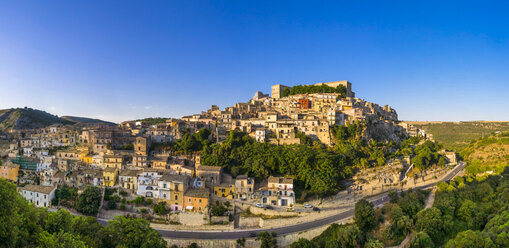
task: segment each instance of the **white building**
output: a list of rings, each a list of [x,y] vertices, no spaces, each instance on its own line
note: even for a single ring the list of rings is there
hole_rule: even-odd
[[[51,206],[51,201],[55,196],[56,186],[52,186],[30,185],[26,185],[25,187],[21,188],[21,192],[22,196],[30,202],[35,204],[35,206],[40,207],[47,207]]]

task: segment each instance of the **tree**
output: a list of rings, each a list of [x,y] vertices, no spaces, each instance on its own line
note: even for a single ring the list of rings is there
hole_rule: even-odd
[[[62,231],[57,233],[51,234],[45,231],[40,234],[38,240],[38,247],[45,248],[86,248],[87,246],[84,242],[79,239],[79,236],[68,233]]]
[[[448,248],[475,248],[479,247],[481,248],[483,247],[488,248],[495,247],[495,246],[491,240],[491,239],[483,237],[483,235],[478,231],[467,230],[467,231],[462,232],[458,233],[458,234],[455,238],[448,241],[445,247]]]
[[[376,218],[373,203],[366,201],[368,200],[362,199],[355,204],[354,217],[355,222],[361,231],[365,232],[366,233],[370,231],[375,227],[376,223]]]
[[[255,239],[261,241],[261,245],[260,248],[277,248],[277,241],[276,236],[277,236],[275,232],[270,233],[267,231],[263,231],[265,232],[260,232]]]
[[[159,215],[163,215],[168,213],[168,209],[166,207],[166,202],[162,201],[158,203],[159,204],[154,205],[153,209],[155,213]]]
[[[103,247],[102,243],[103,235],[103,231],[104,227],[93,217],[77,216],[73,216],[72,225],[71,227],[72,233],[79,235],[80,239],[86,243],[88,247]]]
[[[217,201],[215,205],[211,208],[211,214],[214,216],[224,216],[228,209],[222,204],[218,201]]]
[[[410,248],[431,248],[435,247],[433,242],[432,240],[426,232],[418,232],[412,240],[410,244]]]
[[[0,177],[0,247],[12,247],[35,246],[29,242],[37,238],[37,233],[41,231],[41,227],[37,225],[36,221],[39,219],[39,212],[30,205],[28,203],[16,190],[16,185]]]
[[[416,219],[416,224],[415,224],[417,231],[421,231],[425,232],[434,240],[440,240],[443,236],[443,223],[441,214],[440,210],[434,207],[422,210],[417,214]]]
[[[382,248],[385,246],[378,240],[373,238],[369,238],[366,243],[364,247],[367,248]]]
[[[167,243],[158,232],[151,228],[148,221],[143,219],[139,219],[127,218],[122,216],[118,216],[113,220],[109,221],[108,225],[105,229],[105,234],[104,242],[107,247],[148,248],[163,248],[167,247]]]
[[[62,209],[61,209],[56,212],[50,212],[46,217],[45,226],[45,230],[49,232],[50,234],[57,233],[61,231],[66,232],[71,232],[72,230],[71,226],[72,228],[73,217],[68,210]]]
[[[390,202],[393,203],[397,203],[399,198],[399,197],[398,193],[394,190],[390,190],[388,193],[389,199],[390,197]]]
[[[83,193],[79,195],[78,200],[76,206],[76,210],[81,213],[89,215],[96,215],[98,212],[101,203],[101,199],[102,197],[100,188],[92,186],[87,186],[83,192]]]
[[[115,200],[111,199],[112,200],[109,200],[107,205],[108,209],[113,210],[115,210],[117,208],[117,204]]]
[[[290,246],[292,248],[314,248],[316,247],[313,242],[304,238],[300,238],[297,242],[292,243]]]

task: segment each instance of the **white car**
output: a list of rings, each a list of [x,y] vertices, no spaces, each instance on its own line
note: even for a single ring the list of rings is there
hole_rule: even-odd
[[[307,208],[312,208],[313,206],[309,204],[305,204],[304,207]]]
[[[256,203],[255,206],[260,208],[264,208],[264,205],[260,203]]]

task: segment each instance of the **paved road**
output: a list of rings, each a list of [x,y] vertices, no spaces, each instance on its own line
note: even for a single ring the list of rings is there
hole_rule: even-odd
[[[231,231],[180,231],[156,229],[164,238],[189,239],[236,239],[244,237],[249,237],[249,233],[259,233],[264,231],[275,232],[279,235],[303,231],[321,226],[348,219],[353,216],[354,210],[351,208],[343,212],[324,218],[308,222],[288,226],[284,227],[265,229]],[[460,166],[458,166],[440,181],[448,181],[462,169],[464,168],[465,164],[460,162]],[[371,202],[373,202],[376,207],[384,204],[389,201],[389,196],[384,196]],[[418,188],[424,189],[433,186],[437,183],[431,183]],[[105,225],[108,220],[98,220],[101,224]]]

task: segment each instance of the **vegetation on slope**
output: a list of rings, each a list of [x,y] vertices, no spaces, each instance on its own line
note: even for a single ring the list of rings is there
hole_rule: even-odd
[[[151,228],[147,220],[128,218],[120,216],[111,221],[104,228],[94,217],[74,216],[66,210],[60,210],[56,212],[49,212],[45,209],[37,208],[27,202],[16,190],[16,186],[4,179],[0,179],[0,247],[70,247],[144,247],[159,248],[168,247],[167,243],[158,232]]]
[[[259,180],[263,180],[270,176],[290,176],[295,179],[297,196],[301,196],[302,191],[306,194],[323,196],[333,194],[340,190],[344,179],[351,177],[355,168],[366,168],[384,165],[388,159],[414,154],[413,147],[420,142],[420,138],[411,138],[399,144],[395,142],[379,142],[362,138],[366,123],[358,122],[345,126],[337,126],[332,131],[335,143],[334,147],[326,147],[318,141],[299,133],[297,135],[301,138],[302,144],[284,145],[277,145],[257,142],[247,134],[242,132],[231,131],[227,139],[221,143],[214,143],[209,138],[211,130],[203,129],[194,134],[186,133],[183,138],[174,142],[153,145],[153,149],[162,150],[171,150],[174,154],[181,153],[189,154],[194,153],[202,153],[202,164],[223,167],[225,171],[235,176],[245,174],[255,177]],[[422,169],[439,162],[440,158],[436,151],[438,146],[431,142],[427,142],[422,149],[415,148],[422,161]]]
[[[486,172],[491,171],[490,173],[501,173],[505,167],[509,166],[509,132],[508,132],[481,138],[472,142],[460,153],[467,163],[467,172],[472,175],[481,175]]]
[[[7,131],[11,129],[25,129],[40,128],[48,126],[54,124],[74,124],[74,122],[67,120],[62,119],[57,116],[48,113],[43,111],[29,108],[18,108],[14,109],[1,110],[0,114],[0,130]]]
[[[484,136],[488,136],[496,132],[505,132],[509,131],[509,122],[491,122],[473,121],[471,122],[426,122],[412,123],[418,128],[423,129],[432,134],[435,140],[444,145],[445,149],[453,150],[459,152],[467,146],[468,146],[470,142]]]
[[[114,123],[103,121],[98,119],[94,119],[82,117],[66,116],[60,117],[51,114],[44,111],[39,110],[30,108],[14,108],[8,109],[0,110],[0,131],[6,132],[10,130],[19,130],[26,129],[43,128],[55,124],[61,124],[92,123],[104,123],[110,125],[115,125]]]
[[[495,248],[509,247],[509,179],[509,169],[506,169],[504,175],[488,176],[484,181],[477,181],[470,177],[459,177],[448,183],[439,183],[433,206],[427,209],[423,208],[429,192],[419,190],[403,193],[399,196],[395,193],[390,194],[391,201],[382,208],[375,211],[372,204],[364,200],[359,201],[355,207],[354,223],[345,225],[333,224],[318,236],[311,240],[301,239],[291,245],[291,247],[305,247],[309,248],[328,247],[363,247],[367,248],[382,247],[397,245],[403,241],[408,234],[411,238],[410,247],[415,248],[431,248],[436,247],[457,248],[478,247]]]

